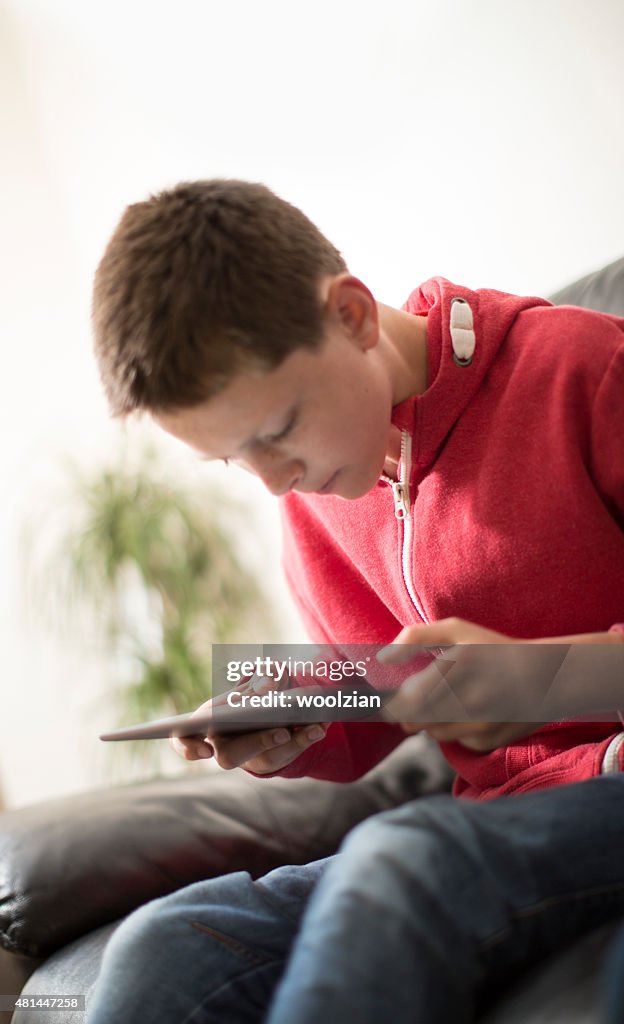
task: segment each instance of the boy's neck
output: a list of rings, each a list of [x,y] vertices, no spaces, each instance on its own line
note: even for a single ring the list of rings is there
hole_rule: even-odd
[[[417,316],[377,302],[380,332],[380,344],[387,360],[392,382],[393,406],[416,394],[420,394],[426,390],[428,361],[427,356],[427,316]]]

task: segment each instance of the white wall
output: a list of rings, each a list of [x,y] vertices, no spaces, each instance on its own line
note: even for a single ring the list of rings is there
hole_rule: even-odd
[[[503,4],[494,0],[318,1],[313,5],[201,0],[0,0],[1,139],[1,328],[0,559],[3,672],[0,717],[0,774],[8,803],[17,804],[89,786],[105,777],[95,735],[108,716],[97,659],[79,655],[70,638],[54,642],[24,607],[18,535],[25,520],[45,532],[56,510],[62,457],[71,452],[87,465],[105,456],[114,441],[90,352],[88,313],[91,273],[124,205],[178,179],[221,175],[263,180],[313,217],[382,300],[398,305],[417,281],[438,273],[465,284],[543,294],[623,254],[624,5],[618,0],[525,0]],[[277,558],[278,542],[273,505],[251,491],[268,544],[267,558]],[[294,640],[302,637],[282,592],[279,599]]]

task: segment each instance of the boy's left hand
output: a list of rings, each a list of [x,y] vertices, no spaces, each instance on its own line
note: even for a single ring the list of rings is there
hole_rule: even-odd
[[[399,722],[406,733],[424,730],[439,741],[460,741],[464,746],[479,752],[491,751],[535,730],[553,717],[545,712],[544,701],[569,648],[569,637],[567,643],[522,641],[458,618],[449,618],[435,623],[406,627],[380,657],[384,664],[397,664],[408,661],[415,655],[411,645],[432,647],[453,645],[424,670],[408,678],[393,699],[385,706],[384,717]]]

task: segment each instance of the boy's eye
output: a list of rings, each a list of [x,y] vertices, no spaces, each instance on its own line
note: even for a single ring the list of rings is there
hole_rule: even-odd
[[[278,433],[264,438],[265,442],[270,443],[278,442],[285,438],[291,431],[293,429],[297,419],[297,414],[293,413],[282,430]]]

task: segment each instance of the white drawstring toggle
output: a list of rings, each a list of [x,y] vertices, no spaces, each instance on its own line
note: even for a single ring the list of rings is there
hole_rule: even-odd
[[[472,362],[476,342],[472,310],[467,301],[461,298],[454,298],[451,303],[450,320],[450,331],[455,363],[460,366],[467,366]]]

